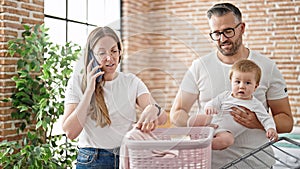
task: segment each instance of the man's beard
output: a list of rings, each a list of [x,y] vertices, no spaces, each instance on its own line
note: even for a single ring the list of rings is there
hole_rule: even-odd
[[[221,55],[227,56],[231,56],[235,55],[238,51],[238,50],[242,44],[242,35],[240,35],[240,36],[234,43],[232,42],[226,41],[217,46],[218,50],[223,54]],[[230,51],[226,51],[221,48],[221,45],[225,43],[229,43],[233,46],[232,47]]]

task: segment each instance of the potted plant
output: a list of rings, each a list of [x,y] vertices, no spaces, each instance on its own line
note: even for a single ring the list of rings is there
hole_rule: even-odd
[[[49,41],[48,29],[43,25],[36,25],[32,27],[24,25],[25,30],[22,34],[22,38],[15,39],[8,42],[8,55],[20,58],[17,62],[17,74],[12,79],[15,83],[15,90],[11,97],[2,101],[11,102],[13,112],[11,115],[12,119],[15,119],[19,122],[15,124],[22,139],[18,141],[9,141],[5,140],[0,143],[0,168],[46,168],[70,168],[76,157],[76,152],[72,142],[66,142],[60,143],[64,136],[59,135],[53,136],[53,125],[63,113],[63,105],[64,93],[68,78],[72,72],[72,62],[78,58],[81,50],[80,46],[71,43],[67,43],[63,46],[57,45]]]

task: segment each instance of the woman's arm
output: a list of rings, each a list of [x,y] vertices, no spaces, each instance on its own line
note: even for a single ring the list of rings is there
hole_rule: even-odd
[[[62,126],[63,129],[69,139],[75,139],[81,132],[83,128],[87,117],[87,113],[89,110],[90,103],[91,97],[92,92],[85,92],[85,93],[80,103],[72,104],[66,104],[64,108],[64,112]]]
[[[143,110],[141,116],[136,125],[136,127],[140,129],[144,132],[149,132],[155,129],[157,125],[161,125],[166,123],[168,117],[167,116],[166,112],[162,109],[160,109],[156,106],[155,105],[156,103],[152,96],[148,93],[147,93],[140,95],[137,99],[137,105]]]
[[[80,123],[77,117],[76,112],[74,112],[78,104],[66,104],[64,108],[64,112],[62,126],[63,131],[65,132],[67,137],[72,140],[76,138],[79,134],[81,131],[83,127]]]
[[[104,74],[104,72],[95,73],[98,68],[99,67],[94,67],[92,70],[92,66],[93,58],[88,65],[87,68],[87,86],[82,98],[81,98],[79,103],[71,104],[66,104],[64,108],[64,112],[62,126],[63,130],[66,134],[69,139],[74,139],[79,135],[83,128],[86,120],[89,109],[91,99],[93,94],[95,90],[96,80],[97,77]],[[70,83],[70,85],[75,85],[72,83]],[[103,66],[99,66],[100,68]]]

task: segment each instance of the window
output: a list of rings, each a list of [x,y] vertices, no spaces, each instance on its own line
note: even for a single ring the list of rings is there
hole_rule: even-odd
[[[45,19],[44,19],[46,27],[50,28],[49,33],[51,39],[54,43],[63,44],[66,42],[71,41],[80,45],[84,48],[88,34],[97,26],[109,26],[120,32],[121,14],[121,0],[45,0],[44,2],[45,6],[44,11],[45,15]]]
[[[115,30],[120,33],[121,13],[121,0],[44,0],[44,10],[45,18],[44,20],[46,28],[50,28],[48,32],[51,41],[58,44],[63,45],[67,42],[71,41],[72,42],[80,45],[83,49],[85,45],[88,34],[97,26],[109,26]],[[63,134],[61,127],[61,119],[59,119],[53,130],[55,135],[58,134]]]

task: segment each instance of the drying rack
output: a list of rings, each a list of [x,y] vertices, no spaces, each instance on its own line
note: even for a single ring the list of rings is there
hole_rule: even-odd
[[[250,163],[246,162],[251,159],[253,161],[254,159],[256,163],[260,164],[266,168],[281,169],[300,169],[300,155],[294,154],[290,153],[292,152],[287,152],[282,145],[286,145],[287,144],[295,148],[300,148],[300,143],[286,137],[279,137],[278,141],[271,141],[250,152],[231,162],[220,168],[225,169],[238,169],[240,165],[247,166],[247,168],[251,169],[255,169],[257,168]],[[275,165],[271,166],[267,164],[256,155],[260,153],[262,153],[272,158],[276,161]],[[269,153],[266,149],[272,147],[274,151],[279,151],[282,155],[287,157],[285,159],[281,158]]]

